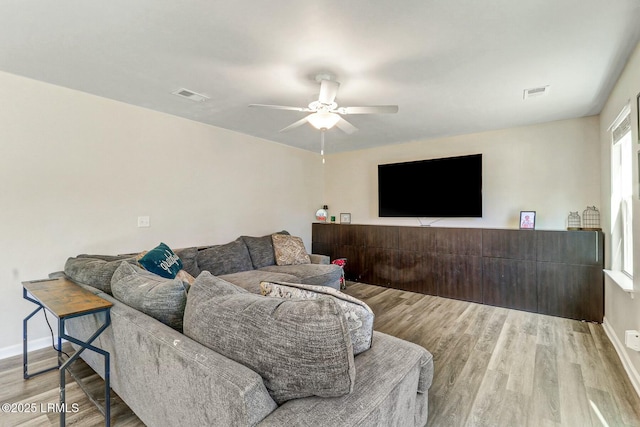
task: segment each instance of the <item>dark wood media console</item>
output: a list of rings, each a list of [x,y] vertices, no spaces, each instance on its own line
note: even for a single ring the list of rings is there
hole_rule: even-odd
[[[439,296],[581,320],[602,322],[604,313],[604,237],[601,231],[555,231],[363,225],[345,225],[314,223],[312,227],[312,252],[336,258],[348,258],[344,273],[348,280]]]

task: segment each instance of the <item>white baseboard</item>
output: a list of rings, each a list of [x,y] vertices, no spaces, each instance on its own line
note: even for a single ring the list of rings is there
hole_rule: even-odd
[[[0,360],[3,359],[23,354],[23,343],[18,344],[2,348],[0,348]],[[52,345],[52,340],[50,336],[34,340],[28,342],[28,348],[29,352],[40,349],[48,347]]]
[[[602,324],[604,331],[612,343],[622,362],[624,368],[637,394],[640,396],[640,375],[632,363],[628,356],[627,349],[620,341],[605,317]]]

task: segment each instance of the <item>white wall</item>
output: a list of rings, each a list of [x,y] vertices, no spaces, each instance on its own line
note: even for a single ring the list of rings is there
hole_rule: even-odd
[[[352,223],[371,224],[420,225],[417,218],[379,218],[377,202],[377,164],[483,153],[483,217],[478,219],[441,219],[434,226],[501,228],[518,228],[520,210],[537,210],[536,229],[565,229],[569,211],[583,211],[589,204],[600,207],[600,166],[599,121],[597,117],[587,117],[516,128],[422,141],[326,156],[325,199],[331,215],[342,212],[351,212]],[[435,183],[409,183],[411,192],[420,192],[420,185],[439,185]],[[435,219],[422,219],[423,224]]]
[[[601,140],[602,198],[602,203],[608,203],[611,196],[611,184],[610,180],[611,170],[611,135],[608,129],[619,113],[629,101],[631,105],[632,131],[633,142],[638,140],[637,108],[636,97],[640,90],[640,43],[630,58],[600,115]],[[617,348],[637,390],[640,395],[640,353],[627,349],[624,345],[624,330],[640,330],[640,293],[636,294],[634,300],[605,275],[605,325],[613,341],[617,343]],[[640,292],[640,207],[638,181],[634,182],[633,216],[634,256],[634,287],[636,292]],[[606,248],[606,266],[611,267],[611,246],[610,213],[607,209],[604,213],[606,217],[604,222],[606,234],[605,241],[610,244]],[[633,176],[638,177],[637,153],[640,149],[640,145],[633,143]]]
[[[150,248],[163,241],[172,247],[225,243],[243,234],[257,236],[283,229],[302,237],[310,251],[310,233],[315,210],[322,204],[322,170],[319,155],[133,106],[4,73],[0,73],[0,216],[0,357],[21,352],[22,320],[36,306],[23,300],[21,282],[46,277],[50,272],[61,270],[67,257],[82,253],[124,253]],[[49,333],[43,318],[39,315],[31,321],[30,337],[44,344]],[[150,215],[151,228],[137,228],[138,215]]]

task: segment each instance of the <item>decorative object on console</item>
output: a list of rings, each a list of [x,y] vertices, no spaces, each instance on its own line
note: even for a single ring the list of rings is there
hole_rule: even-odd
[[[351,222],[351,214],[349,213],[341,213],[340,216],[340,223],[343,224],[350,224]]]
[[[535,229],[535,223],[536,211],[521,211],[520,214],[520,229],[531,229],[531,230]]]
[[[316,218],[318,221],[325,222],[327,221],[328,213],[328,206],[324,204],[322,208],[317,210],[316,213]]]
[[[183,267],[182,261],[180,259],[165,243],[160,243],[158,246],[145,253],[137,262],[145,269],[162,277],[170,279],[175,278],[177,274]]]
[[[583,215],[582,217],[583,221],[583,225],[582,229],[587,230],[597,231],[601,230],[600,225],[600,214],[598,210],[595,206],[589,206],[583,211]]]
[[[374,313],[367,304],[351,296],[331,288],[324,286],[309,285],[279,282],[270,282],[264,281],[260,283],[261,294],[267,296],[283,298],[304,299],[317,299],[326,296],[332,297],[338,304],[341,308],[346,318],[352,342],[354,356],[369,349],[372,343],[374,317]]]
[[[303,240],[299,237],[281,234],[273,234],[272,238],[276,263],[278,266],[287,265],[310,264],[310,258],[304,246]]]
[[[570,212],[570,213],[567,220],[567,230],[580,230],[581,228],[581,220],[580,216],[577,211],[573,212]]]

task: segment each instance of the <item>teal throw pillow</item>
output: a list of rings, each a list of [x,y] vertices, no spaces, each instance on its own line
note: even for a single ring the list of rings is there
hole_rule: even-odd
[[[178,272],[183,268],[183,264],[179,257],[164,243],[160,243],[157,247],[149,251],[140,258],[137,262],[145,269],[162,277],[171,279],[175,278]]]

